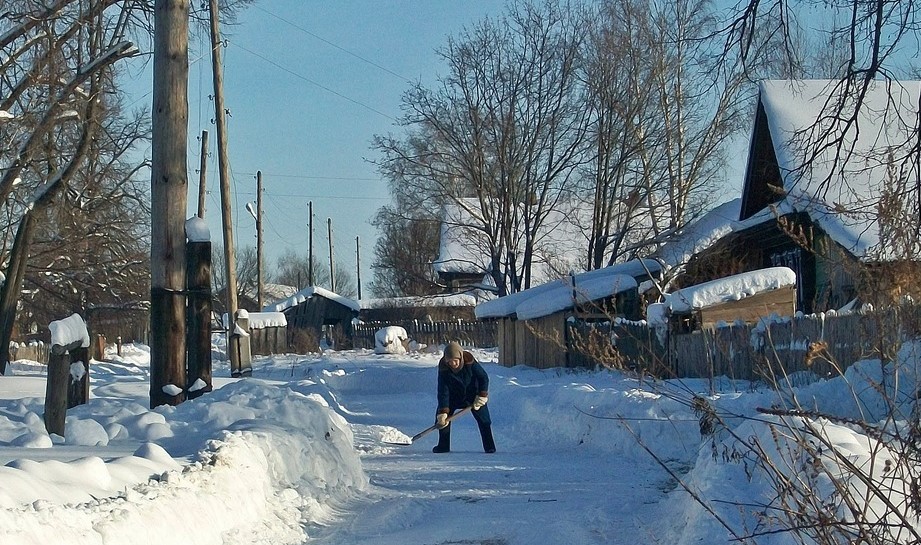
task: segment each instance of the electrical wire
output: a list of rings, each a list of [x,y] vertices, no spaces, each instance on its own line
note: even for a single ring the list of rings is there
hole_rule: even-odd
[[[259,53],[253,51],[235,42],[229,42],[229,44],[246,52],[268,63],[277,68],[309,83],[345,100],[368,110],[384,117],[392,121],[396,122],[397,120],[391,116],[369,105],[347,96],[324,85],[292,70]]]
[[[293,22],[263,8],[255,4],[253,7],[271,16],[332,47],[383,71],[407,83],[413,84],[413,81],[377,63],[359,55],[338,45],[298,25]]]

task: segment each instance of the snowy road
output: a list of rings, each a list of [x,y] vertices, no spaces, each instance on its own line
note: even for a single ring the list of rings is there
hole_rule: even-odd
[[[590,445],[577,437],[551,437],[573,414],[529,420],[521,414],[535,412],[530,408],[548,394],[541,384],[524,384],[511,370],[488,364],[491,380],[490,404],[499,452],[483,454],[473,418],[464,416],[453,424],[452,453],[431,454],[437,435],[433,433],[406,447],[388,447],[380,442],[381,435],[392,425],[411,435],[428,426],[434,412],[434,370],[430,364],[416,368],[397,364],[381,369],[344,367],[343,375],[326,378],[343,414],[352,424],[356,443],[371,484],[365,495],[339,507],[337,514],[325,523],[308,529],[309,543],[336,545],[473,544],[500,545],[657,543],[661,499],[669,488],[667,474],[650,460],[627,460],[598,444]],[[609,420],[595,420],[591,433],[597,438],[619,423]]]

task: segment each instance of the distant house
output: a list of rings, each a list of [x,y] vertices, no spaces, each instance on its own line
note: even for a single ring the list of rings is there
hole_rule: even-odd
[[[433,269],[441,281],[448,285],[452,293],[474,288],[494,289],[494,284],[489,276],[491,268],[488,239],[482,229],[483,221],[478,219],[480,205],[476,199],[462,199],[456,203],[445,205],[442,211],[442,222],[438,257],[433,263]],[[587,239],[584,228],[577,221],[577,207],[573,206],[574,210],[557,210],[549,211],[536,237],[532,268],[532,286],[547,282],[573,270],[582,270]]]
[[[474,320],[474,306],[486,299],[471,293],[460,293],[428,296],[359,299],[361,320],[368,322],[390,322],[397,323],[408,320],[438,321],[453,320]]]
[[[641,314],[638,286],[657,276],[662,268],[655,260],[636,260],[562,278],[513,294],[480,304],[476,308],[477,319],[498,321],[499,363],[509,366],[522,364],[540,368],[568,366],[567,323],[570,318],[610,320],[616,316],[639,320]]]
[[[293,295],[298,291],[296,287],[279,284],[271,283],[266,283],[263,287],[263,307],[258,306],[258,295],[255,289],[247,287],[238,295],[237,302],[238,308],[244,309],[250,312],[259,312]],[[214,311],[220,314],[226,313],[226,290],[223,288],[214,293],[212,299],[212,307]]]
[[[908,240],[897,209],[901,189],[918,183],[917,172],[903,167],[905,157],[913,157],[916,165],[918,150],[910,147],[915,140],[921,82],[876,82],[870,86],[855,126],[845,133],[832,127],[832,137],[822,137],[813,127],[828,128],[829,113],[837,103],[835,87],[838,81],[762,81],[738,217],[729,233],[690,259],[680,285],[696,284],[734,274],[779,266],[789,267],[796,273],[796,307],[808,313],[843,306],[859,295],[881,289],[891,295],[918,294],[917,282],[905,280],[917,277],[917,261],[904,259],[907,253],[918,252],[916,241]],[[848,163],[834,162],[837,150],[829,138],[841,137]],[[889,207],[894,216],[879,216],[880,207]],[[845,118],[854,106],[846,101],[844,106]]]
[[[286,320],[289,346],[298,351],[304,350],[315,351],[320,347],[321,342],[339,347],[347,347],[351,336],[352,320],[357,317],[360,307],[357,301],[339,295],[317,286],[313,286],[301,290],[289,297],[265,308],[264,312],[283,312]]]

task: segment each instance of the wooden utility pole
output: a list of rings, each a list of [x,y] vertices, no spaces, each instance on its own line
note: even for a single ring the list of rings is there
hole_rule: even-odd
[[[336,288],[335,283],[335,276],[333,250],[333,243],[332,232],[331,217],[327,219],[328,226],[329,255],[330,281],[330,291],[335,292]]]
[[[264,305],[263,297],[264,289],[263,264],[264,259],[263,236],[262,222],[263,212],[262,194],[263,192],[261,171],[257,171],[257,209],[256,220],[257,242],[257,304],[261,312]]]
[[[180,403],[185,398],[185,275],[185,216],[187,208],[187,150],[188,118],[187,86],[188,76],[188,32],[189,4],[187,0],[154,0],[154,41],[151,178],[151,316],[150,407]]]
[[[215,121],[217,132],[217,142],[222,216],[223,239],[225,256],[225,287],[226,311],[228,318],[228,351],[232,376],[241,376],[243,372],[239,358],[239,349],[233,344],[240,339],[232,335],[235,329],[235,317],[238,306],[237,297],[237,281],[235,259],[235,249],[232,225],[230,182],[227,137],[225,123],[226,110],[224,105],[221,43],[219,25],[218,0],[210,0],[209,4],[212,53],[212,65],[215,111]]]
[[[314,286],[314,269],[313,265],[314,261],[313,228],[313,204],[311,200],[308,204],[309,206],[309,221],[308,228],[309,232],[308,265],[308,286]]]
[[[357,289],[358,299],[361,300],[361,284],[360,261],[360,237],[356,235],[356,269],[357,285]]]
[[[208,131],[202,131],[201,140],[201,151],[199,177],[198,211],[197,216],[203,220],[205,216],[206,183],[207,179],[206,173],[207,167],[208,145]]]
[[[186,378],[188,400],[192,399],[212,390],[211,330],[210,326],[212,306],[211,279],[211,239],[200,235],[207,232],[203,219],[189,220],[201,222],[193,235],[189,235],[186,247],[187,257],[187,355]]]

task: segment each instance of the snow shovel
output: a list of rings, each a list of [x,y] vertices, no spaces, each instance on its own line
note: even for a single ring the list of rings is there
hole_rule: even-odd
[[[433,423],[433,425],[418,433],[410,438],[409,442],[385,442],[386,444],[402,446],[408,446],[412,444],[417,440],[431,432],[437,429],[437,425]],[[460,416],[471,410],[472,405],[458,411],[447,418],[447,422],[449,423]]]

